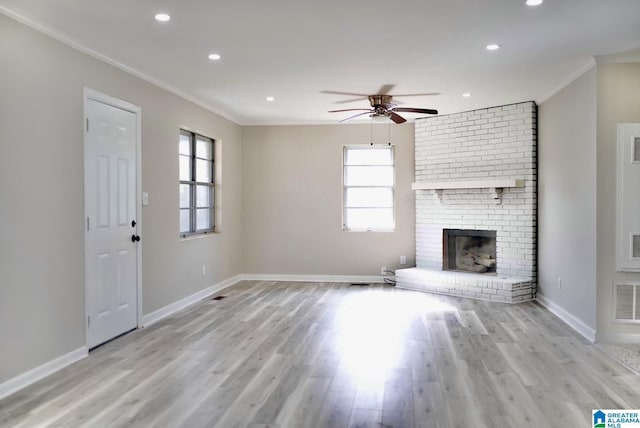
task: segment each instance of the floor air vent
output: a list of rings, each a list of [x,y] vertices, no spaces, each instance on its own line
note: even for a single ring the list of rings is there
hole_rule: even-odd
[[[638,322],[640,323],[640,284],[616,284],[615,303],[615,314],[616,320]]]

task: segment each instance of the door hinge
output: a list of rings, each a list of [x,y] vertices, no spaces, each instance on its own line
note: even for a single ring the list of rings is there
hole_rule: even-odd
[[[89,329],[90,327],[90,316],[87,316],[87,325]]]
[[[87,217],[86,222],[87,231],[90,231],[90,217]]]
[[[89,118],[86,118],[86,131],[89,132]]]

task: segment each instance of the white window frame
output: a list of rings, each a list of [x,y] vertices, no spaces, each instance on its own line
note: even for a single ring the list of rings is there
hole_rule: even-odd
[[[358,145],[343,145],[342,162],[342,230],[346,232],[395,232],[396,224],[396,194],[395,190],[396,182],[395,153],[395,145],[387,144],[383,145],[362,144]],[[392,193],[392,227],[388,228],[351,228],[347,227],[346,220],[347,201],[346,200],[348,188],[390,188]],[[393,182],[391,186],[382,186],[376,185],[366,186],[347,186],[345,178],[346,174],[346,162],[348,150],[368,150],[377,148],[380,149],[384,148],[388,149],[390,146],[391,152],[393,175]],[[381,166],[379,165],[358,165],[361,166]],[[363,208],[379,208],[377,207],[360,207]]]
[[[184,129],[180,129],[179,136],[188,136],[190,140],[191,152],[191,176],[192,180],[179,180],[179,185],[190,185],[191,190],[190,199],[190,205],[189,209],[191,213],[190,222],[190,230],[186,232],[181,231],[179,226],[179,233],[180,237],[185,238],[191,236],[210,234],[216,232],[215,215],[216,206],[215,201],[216,186],[215,188],[216,166],[216,140],[198,133]],[[197,181],[197,164],[196,159],[206,160],[208,159],[197,158],[196,152],[196,148],[198,137],[211,142],[211,182],[205,182]],[[210,205],[206,208],[210,209],[210,221],[211,227],[204,229],[197,229],[197,186],[206,186],[210,188]],[[179,202],[179,211],[183,210]],[[178,152],[178,158],[183,155]],[[178,144],[181,141],[179,137]]]

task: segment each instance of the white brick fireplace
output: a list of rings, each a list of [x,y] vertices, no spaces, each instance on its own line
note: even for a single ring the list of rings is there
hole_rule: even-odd
[[[415,131],[416,257],[417,268],[397,270],[397,283],[399,287],[507,302],[517,302],[535,298],[536,270],[536,145],[537,112],[533,101],[416,120]],[[474,254],[466,256],[471,270],[483,270],[482,265],[495,266],[494,272],[478,273],[443,270],[443,258],[448,250],[443,245],[443,232],[446,228],[495,233],[495,255],[481,255],[488,258],[473,263]]]

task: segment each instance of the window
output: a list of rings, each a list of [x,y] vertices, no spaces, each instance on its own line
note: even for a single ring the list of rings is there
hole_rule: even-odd
[[[214,140],[191,132],[181,130],[179,141],[180,218],[180,235],[184,236],[198,234],[214,232]]]
[[[390,231],[395,229],[394,206],[394,146],[344,146],[343,156],[343,230],[378,231]]]

